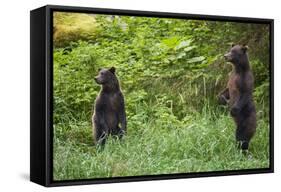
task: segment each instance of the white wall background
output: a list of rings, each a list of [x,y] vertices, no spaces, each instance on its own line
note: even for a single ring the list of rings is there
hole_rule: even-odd
[[[112,191],[116,192],[137,191],[229,191],[259,191],[280,190],[281,173],[280,144],[281,106],[280,97],[281,69],[280,65],[281,59],[281,44],[280,39],[281,29],[281,25],[280,21],[281,17],[280,5],[278,0],[269,0],[265,1],[257,0],[253,1],[237,0],[228,1],[224,0],[132,0],[66,0],[62,1],[48,0],[2,0],[0,9],[0,89],[0,191],[62,191]],[[243,176],[235,176],[204,178],[140,182],[79,186],[54,188],[48,189],[33,183],[29,182],[29,10],[45,5],[46,4],[60,4],[78,6],[129,9],[155,11],[178,12],[186,13],[237,16],[267,18],[275,18],[275,133],[275,173]]]

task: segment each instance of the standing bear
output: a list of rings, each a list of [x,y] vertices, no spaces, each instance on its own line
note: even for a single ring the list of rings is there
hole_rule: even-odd
[[[218,99],[220,104],[228,104],[230,108],[230,112],[236,124],[236,140],[239,146],[243,151],[248,149],[250,141],[254,134],[256,130],[256,112],[252,94],[254,85],[254,80],[252,72],[250,68],[247,52],[248,47],[244,45],[232,45],[231,49],[228,53],[224,55],[226,61],[231,62],[233,66],[233,69],[231,73],[228,81],[227,88],[219,94]]]
[[[102,86],[99,94],[96,99],[95,103],[94,112],[92,119],[93,127],[94,139],[94,143],[98,145],[104,145],[108,136],[111,135],[120,138],[125,134],[126,130],[126,117],[125,110],[124,97],[120,89],[119,83],[117,77],[115,73],[115,68],[111,67],[110,69],[100,69],[98,76],[95,77],[95,81]],[[119,126],[121,123],[121,127]]]

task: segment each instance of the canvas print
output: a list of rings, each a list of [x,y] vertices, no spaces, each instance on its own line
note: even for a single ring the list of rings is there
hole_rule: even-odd
[[[270,24],[181,18],[150,17],[53,11],[53,32],[52,36],[53,52],[53,136],[52,140],[53,162],[52,166],[53,180],[58,181],[172,174],[189,173],[198,173],[269,168],[270,162]]]

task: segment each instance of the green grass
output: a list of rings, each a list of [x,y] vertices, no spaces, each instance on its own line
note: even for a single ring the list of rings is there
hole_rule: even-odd
[[[125,138],[121,141],[109,138],[103,150],[99,150],[92,144],[92,130],[90,121],[67,119],[64,123],[56,124],[54,128],[54,180],[84,179],[89,178],[99,178],[123,176],[151,175],[158,174],[181,173],[244,169],[259,168],[265,168],[269,167],[269,125],[267,120],[259,118],[257,132],[250,145],[250,149],[248,155],[243,155],[236,147],[234,136],[234,125],[233,121],[226,111],[222,110],[215,112],[206,107],[199,113],[192,113],[179,121],[172,113],[164,112],[151,115],[147,115],[140,113],[144,109],[140,106],[136,106],[136,115],[128,116],[128,133]]]

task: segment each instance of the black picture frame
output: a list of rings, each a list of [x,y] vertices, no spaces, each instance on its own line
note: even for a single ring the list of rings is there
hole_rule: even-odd
[[[188,14],[178,13],[156,12],[129,10],[108,9],[96,8],[47,5],[46,6],[30,11],[30,104],[30,179],[31,181],[44,186],[58,186],[73,185],[124,182],[185,178],[236,175],[267,173],[273,173],[274,171],[274,109],[274,84],[273,80],[274,48],[274,20],[270,19],[235,17]],[[107,178],[59,181],[52,180],[53,155],[52,150],[53,144],[52,140],[53,136],[52,116],[53,106],[53,69],[52,62],[53,44],[52,40],[53,28],[53,20],[52,15],[54,11],[75,12],[134,16],[158,17],[188,19],[222,21],[232,21],[237,22],[269,24],[270,28],[270,90],[270,156],[270,168],[239,170],[190,173],[185,173],[161,175],[136,176]]]

